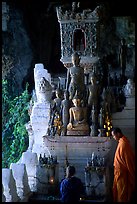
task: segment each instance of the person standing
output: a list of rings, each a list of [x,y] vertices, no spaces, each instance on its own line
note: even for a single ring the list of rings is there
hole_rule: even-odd
[[[133,195],[135,190],[135,154],[133,150],[129,141],[126,136],[124,136],[120,128],[113,128],[111,132],[113,137],[117,142],[118,140],[118,145],[115,153],[114,160],[114,172],[113,191],[113,201],[116,202],[129,202],[133,199]]]
[[[71,203],[79,202],[81,194],[83,196],[85,193],[84,187],[82,181],[78,177],[74,176],[75,174],[75,167],[73,166],[68,166],[66,169],[66,178],[63,179],[60,185],[60,191],[61,197],[61,201],[65,203],[69,203],[73,202]]]

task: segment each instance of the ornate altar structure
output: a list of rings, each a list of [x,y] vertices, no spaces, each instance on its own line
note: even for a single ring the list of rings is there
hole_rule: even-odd
[[[60,135],[59,136],[58,132],[54,135],[48,133],[50,117],[51,107],[52,102],[51,97],[51,92],[52,94],[50,83],[50,79],[49,75],[42,65],[43,64],[36,64],[34,70],[34,76],[36,89],[36,96],[37,100],[34,103],[30,117],[30,123],[33,134],[30,135],[30,144],[28,148],[28,152],[36,153],[38,158],[40,162],[37,168],[39,169],[37,176],[42,180],[43,176],[48,178],[47,182],[52,182],[52,178],[54,181],[52,187],[56,186],[58,181],[59,183],[65,175],[65,170],[68,164],[75,166],[77,171],[77,176],[80,177],[86,188],[87,196],[93,194],[92,190],[94,190],[90,180],[87,180],[87,176],[89,172],[85,172],[85,168],[87,164],[87,160],[92,154],[94,152],[99,155],[107,159],[107,156],[111,150],[111,138],[106,135]],[[105,175],[106,174],[100,175],[100,169],[96,171],[96,167],[94,172],[90,171],[91,174],[95,173],[99,177],[96,182],[98,182],[98,179],[101,179],[99,186],[96,187],[96,191],[100,191],[99,189],[103,184],[102,191],[102,195],[105,197],[106,188]],[[50,157],[57,158],[57,164],[55,161],[54,165],[48,165],[48,158],[52,158]],[[43,184],[38,184],[39,192],[43,193]],[[44,185],[52,185],[48,183]],[[42,159],[44,154],[44,160]],[[86,180],[84,179],[86,175]],[[99,168],[102,168],[100,165]]]
[[[57,107],[54,102],[56,98],[52,99],[52,94],[51,77],[42,64],[36,64],[34,70],[35,90],[37,99],[34,103],[30,117],[30,123],[33,133],[30,138],[33,139],[33,143],[29,146],[28,150],[36,154],[41,162],[40,167],[41,172],[39,176],[41,178],[46,174],[49,178],[49,168],[50,170],[50,177],[57,181],[61,181],[63,177],[64,179],[66,166],[70,164],[75,166],[78,177],[80,177],[86,188],[87,195],[93,198],[93,199],[98,196],[106,197],[106,186],[109,188],[106,184],[106,179],[105,170],[107,167],[103,165],[105,164],[100,162],[99,166],[86,167],[87,163],[87,159],[91,156],[93,152],[100,157],[107,158],[112,146],[110,135],[110,131],[112,126],[109,114],[108,109],[105,109],[105,118],[104,115],[104,111],[99,113],[100,107],[97,112],[94,108],[94,105],[88,106],[87,100],[86,98],[85,102],[78,98],[76,99],[80,100],[80,106],[76,106],[79,104],[74,104],[74,108],[72,112],[77,112],[80,119],[76,120],[81,128],[77,130],[75,134],[69,134],[65,135],[59,134],[63,128],[61,118],[62,120],[61,104],[56,112]],[[72,54],[76,51],[80,57],[80,65],[84,70],[84,74],[91,75],[96,74],[98,65],[99,58],[97,54],[98,52],[99,19],[99,12],[101,8],[97,6],[93,11],[89,10],[79,11],[79,3],[73,2],[72,4],[72,8],[68,10],[64,10],[60,7],[57,8],[57,14],[60,25],[61,39],[61,60],[68,69],[72,66]],[[40,155],[44,155],[45,159],[52,156],[58,159],[58,163],[54,165],[54,169],[46,163],[41,168],[41,164],[43,165],[43,161]],[[87,124],[82,121],[85,121],[85,111],[87,107],[92,117],[88,117],[87,123],[90,130],[84,134],[82,134],[83,128],[82,124]],[[69,98],[71,106],[67,109],[70,110],[73,106],[73,100]],[[84,86],[92,85],[88,79]],[[94,182],[90,177],[94,177],[96,178]],[[78,66],[79,71],[79,65],[75,64],[74,67]],[[59,99],[62,103],[63,97]],[[77,71],[73,74],[77,76]],[[108,95],[108,90],[104,94]],[[55,169],[59,169],[55,173]],[[40,191],[42,191],[42,187],[40,187]],[[98,130],[99,134],[96,134]],[[104,107],[102,102],[102,106]],[[72,129],[74,129],[73,125]]]
[[[103,199],[105,197],[106,193],[106,165],[105,158],[102,153],[101,155],[93,152],[90,158],[88,158],[86,167],[85,168],[85,177],[86,191],[87,195],[94,199],[98,197]]]
[[[58,6],[57,10],[57,14],[58,20],[60,24],[61,40],[61,60],[66,67],[68,68],[72,65],[71,60],[71,56],[74,51],[76,51],[80,54],[81,58],[81,66],[85,68],[84,69],[85,73],[88,73],[92,71],[95,67],[98,61],[98,57],[97,52],[98,48],[99,20],[99,10],[101,9],[98,5],[92,12],[90,9],[84,10],[82,12],[79,10],[80,6],[80,2],[74,2],[73,1],[72,6],[73,7],[68,10],[63,10],[63,8]]]

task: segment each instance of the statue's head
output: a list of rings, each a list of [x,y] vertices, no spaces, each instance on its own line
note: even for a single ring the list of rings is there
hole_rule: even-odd
[[[127,82],[128,84],[132,84],[132,79],[128,79]]]
[[[74,105],[75,106],[80,106],[81,104],[81,100],[77,92],[76,93],[73,98],[72,101]]]
[[[57,88],[56,91],[56,96],[60,98],[62,94],[61,89]]]
[[[76,52],[75,51],[72,55],[72,61],[73,65],[78,66],[79,66],[80,60],[81,59],[78,53]]]
[[[64,92],[64,98],[68,98],[67,99],[69,98],[69,93],[66,89]]]

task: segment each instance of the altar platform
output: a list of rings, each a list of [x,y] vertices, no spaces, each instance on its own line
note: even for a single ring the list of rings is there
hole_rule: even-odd
[[[45,152],[46,152],[47,148],[52,155],[57,155],[57,159],[59,163],[59,180],[63,179],[64,173],[64,168],[66,163],[66,159],[68,161],[70,165],[74,165],[76,168],[77,172],[77,176],[79,176],[83,181],[83,183],[85,179],[84,176],[84,170],[87,163],[88,158],[91,158],[93,151],[96,155],[100,155],[106,159],[107,155],[111,149],[111,144],[112,139],[108,137],[101,137],[81,136],[54,136],[56,137],[43,136],[43,151],[45,148]]]

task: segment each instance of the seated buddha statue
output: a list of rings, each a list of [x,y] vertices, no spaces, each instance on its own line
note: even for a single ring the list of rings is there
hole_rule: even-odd
[[[69,124],[67,126],[67,135],[77,135],[75,136],[82,135],[89,135],[89,126],[87,122],[87,109],[86,107],[82,107],[81,104],[81,99],[80,101],[79,97],[74,97],[72,101],[74,105],[74,107],[71,107],[69,110],[69,117],[70,115]]]

